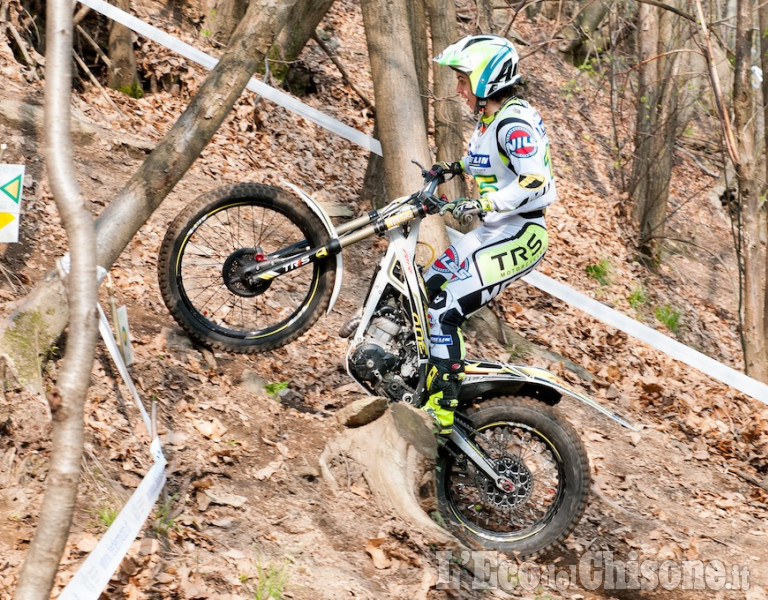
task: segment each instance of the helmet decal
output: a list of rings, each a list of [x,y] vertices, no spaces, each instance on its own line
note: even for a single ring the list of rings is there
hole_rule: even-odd
[[[447,48],[434,59],[438,63],[452,68],[468,76],[472,93],[480,99],[485,99],[499,91],[512,86],[521,78],[518,72],[519,56],[512,42],[503,37],[496,35],[478,35],[466,37]]]

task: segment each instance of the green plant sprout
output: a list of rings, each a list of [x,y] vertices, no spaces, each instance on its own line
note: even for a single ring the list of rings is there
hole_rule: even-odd
[[[672,333],[677,334],[680,323],[679,323],[681,315],[676,309],[668,305],[664,305],[656,307],[655,312],[655,317],[669,329]]]
[[[642,286],[639,286],[634,289],[628,297],[627,299],[630,305],[634,309],[638,309],[639,306],[647,302],[648,298],[647,294],[645,290]]]
[[[278,396],[280,392],[288,387],[289,383],[286,381],[282,382],[276,382],[270,383],[265,385],[265,391],[272,396],[275,401],[278,401]]]
[[[585,269],[586,275],[597,281],[601,286],[606,286],[610,283],[611,265],[607,259],[602,259],[596,264],[591,264],[586,266]]]

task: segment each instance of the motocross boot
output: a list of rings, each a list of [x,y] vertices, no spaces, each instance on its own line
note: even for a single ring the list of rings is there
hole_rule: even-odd
[[[434,417],[438,425],[438,434],[443,435],[449,435],[452,431],[455,411],[458,405],[458,395],[461,383],[464,378],[464,362],[460,360],[433,358],[428,362],[426,383],[429,396],[423,409]]]

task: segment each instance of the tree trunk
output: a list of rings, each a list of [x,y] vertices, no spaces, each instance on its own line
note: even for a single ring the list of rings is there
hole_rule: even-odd
[[[599,45],[595,40],[597,32],[608,10],[608,3],[597,0],[587,0],[574,22],[563,31],[563,36],[567,39],[559,45],[559,50],[572,56],[574,64],[578,65],[582,64],[588,55]]]
[[[659,244],[664,232],[675,142],[679,130],[688,122],[680,101],[682,87],[678,77],[681,54],[668,52],[681,43],[676,26],[680,19],[668,11],[642,2],[639,6],[638,32],[640,72],[637,95],[638,103],[635,139],[635,155],[630,183],[630,194],[634,202],[633,216],[639,231],[639,249],[654,263],[659,259]]]
[[[234,33],[217,66],[213,69],[188,107],[163,140],[148,157],[139,169],[97,219],[96,226],[98,264],[109,268],[132,238],[188,169],[215,133],[246,85],[251,75],[264,60],[265,54],[288,19],[297,0],[277,3],[267,0],[252,0],[247,13]],[[62,331],[66,322],[66,303],[61,282],[56,273],[52,271],[28,296],[23,305],[11,315],[3,327],[0,350],[18,376],[23,377],[29,389],[40,391],[41,384],[35,363],[39,354],[45,352]],[[19,339],[38,339],[38,346],[31,348],[14,343]]]
[[[272,75],[279,81],[283,81],[291,69],[291,63],[297,60],[302,51],[333,4],[333,0],[308,0],[301,3],[297,8],[295,16],[292,16],[290,26],[283,28],[269,52],[270,59],[275,62],[271,66]]]
[[[247,0],[214,0],[211,4],[206,15],[205,32],[213,43],[222,46],[227,46],[232,34],[245,14],[248,4]]]
[[[428,46],[426,12],[425,0],[410,0],[407,4],[412,47],[417,78],[425,123],[428,130],[429,118],[429,99],[430,95],[429,82],[429,50]]]
[[[765,181],[768,181],[768,37],[761,35],[760,39],[761,65],[763,74],[762,89],[763,127],[764,142],[763,147],[763,158],[765,170]],[[768,339],[768,253],[763,257],[765,268],[763,275],[763,283],[762,288],[763,292],[763,340]],[[759,24],[759,31],[768,31],[768,4],[761,3],[758,10]],[[762,231],[761,239],[768,239],[768,219],[764,209],[762,213],[763,222],[757,229]],[[764,359],[768,363],[768,355]]]
[[[384,173],[384,161],[382,156],[371,152],[369,156],[362,187],[361,198],[367,200],[370,204],[371,209],[377,209],[383,207],[388,201],[389,196],[386,189]],[[373,135],[374,139],[379,139],[378,118],[374,123],[374,128]]]
[[[411,162],[414,158],[426,167],[432,162],[427,140],[426,122],[421,103],[414,59],[411,44],[396,44],[393,40],[411,40],[406,0],[393,0],[389,2],[379,2],[375,0],[362,0],[361,4],[373,79],[377,120],[383,151],[385,171],[385,184],[388,194],[393,197],[409,194],[420,187],[421,182],[418,171]],[[441,218],[434,215],[423,219],[420,238],[439,255],[448,244],[447,237]]]
[[[72,4],[67,0],[49,0],[47,7],[47,36],[45,100],[45,156],[51,187],[68,239],[71,257],[71,272],[68,279],[69,319],[69,336],[58,385],[48,396],[53,423],[53,438],[46,487],[37,528],[21,572],[15,596],[19,600],[45,599],[49,597],[68,536],[77,495],[83,447],[83,408],[89,384],[97,331],[96,309],[97,291],[95,234],[92,215],[85,207],[75,175],[72,141],[70,134],[70,116],[72,69]]]
[[[768,383],[768,349],[766,342],[766,212],[758,180],[756,146],[756,115],[751,70],[751,54],[753,43],[753,17],[752,3],[745,0],[738,0],[737,5],[737,22],[736,27],[733,102],[734,126],[738,159],[735,166],[739,184],[739,192],[741,223],[740,234],[744,277],[743,306],[743,329],[745,369],[748,375]]]
[[[407,522],[410,526],[414,527],[432,543],[445,544],[456,547],[462,546],[453,536],[434,522],[420,506],[415,491],[425,471],[424,460],[414,447],[406,442],[400,435],[392,417],[392,410],[414,411],[413,419],[425,416],[423,412],[404,404],[395,403],[385,414],[369,424],[345,431],[328,442],[320,458],[320,466],[323,478],[335,493],[338,488],[337,478],[334,474],[334,464],[345,466],[344,471],[348,477],[349,469],[347,464],[350,460],[363,468],[363,474],[379,506]],[[430,425],[422,425],[432,435],[432,445],[437,445]],[[434,461],[427,462],[426,470],[434,469]]]
[[[476,20],[476,33],[483,34],[495,33],[493,23],[493,0],[475,0],[477,17]]]
[[[110,28],[108,53],[110,60],[107,85],[111,88],[128,94],[135,95],[138,88],[138,81],[136,61],[133,45],[133,32],[128,28],[114,21]],[[130,11],[130,0],[116,0],[114,4],[118,8],[125,11]]]
[[[457,160],[464,155],[463,116],[461,103],[456,92],[456,77],[453,69],[436,65],[433,70],[434,94],[434,124],[437,159],[450,162]],[[458,39],[458,32],[455,6],[453,2],[444,3],[440,0],[427,0],[433,51],[435,55]],[[442,187],[442,191],[451,199],[468,196],[466,183],[463,178],[457,177]]]

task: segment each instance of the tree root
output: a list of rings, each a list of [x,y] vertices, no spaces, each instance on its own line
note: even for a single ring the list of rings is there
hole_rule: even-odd
[[[457,548],[462,546],[459,541],[433,521],[422,509],[416,496],[415,490],[424,471],[425,461],[416,449],[400,436],[394,422],[390,409],[383,416],[365,426],[349,429],[327,442],[319,461],[322,476],[336,494],[339,490],[339,483],[331,470],[333,460],[352,461],[362,468],[364,477],[382,510],[394,514],[416,529],[430,542]]]

